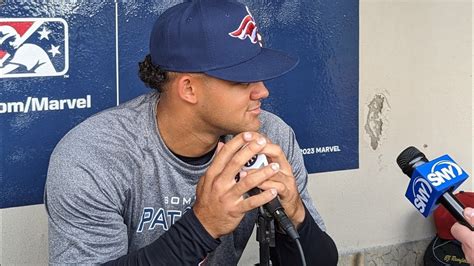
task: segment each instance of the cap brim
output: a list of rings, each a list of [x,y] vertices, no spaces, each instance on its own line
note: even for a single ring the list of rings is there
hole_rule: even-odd
[[[262,48],[260,53],[256,56],[249,60],[233,66],[209,71],[205,71],[205,73],[213,77],[229,81],[238,82],[255,82],[269,80],[280,76],[292,70],[298,63],[299,59],[290,56],[286,53],[271,49]]]

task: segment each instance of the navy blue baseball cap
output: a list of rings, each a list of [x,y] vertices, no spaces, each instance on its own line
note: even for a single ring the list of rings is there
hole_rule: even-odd
[[[255,20],[246,6],[238,2],[230,0],[196,0],[182,3],[168,9],[157,19],[151,32],[150,45],[150,52],[152,63],[164,70],[176,72],[197,72],[225,80],[237,82],[254,82],[266,80],[278,77],[292,70],[298,64],[298,59],[283,52],[263,47],[261,38]]]

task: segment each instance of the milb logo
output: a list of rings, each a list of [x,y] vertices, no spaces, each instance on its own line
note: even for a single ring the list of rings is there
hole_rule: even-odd
[[[68,24],[64,19],[58,18],[0,18],[0,78],[36,77],[64,75],[68,71],[69,63],[68,30]]]

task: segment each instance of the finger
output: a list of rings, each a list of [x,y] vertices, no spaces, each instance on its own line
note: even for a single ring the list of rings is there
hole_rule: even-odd
[[[456,223],[451,229],[453,236],[462,243],[462,249],[465,255],[465,257],[469,263],[474,263],[474,232],[470,231],[467,227],[465,227],[458,223]],[[454,233],[453,231],[453,227],[455,231]],[[472,265],[474,264],[469,264]]]
[[[278,163],[280,165],[281,171],[287,175],[293,175],[291,167],[286,157],[286,156],[280,146],[277,145],[272,143],[267,143],[264,148],[264,149],[260,152],[266,155],[269,161]]]
[[[472,231],[465,226],[461,225],[460,223],[456,222],[451,228],[451,234],[459,241],[472,247],[474,247],[474,238],[472,237],[473,233]]]
[[[249,197],[243,200],[240,204],[240,209],[243,213],[254,209],[263,205],[267,203],[277,196],[277,192],[276,189],[272,189],[264,191],[263,191],[259,194]]]
[[[220,147],[218,152],[215,157],[212,163],[208,169],[207,172],[209,175],[214,177],[221,173],[224,168],[227,164],[233,157],[235,153],[239,151],[245,144],[257,138],[259,134],[254,132],[245,132],[237,135],[231,140]]]
[[[277,163],[272,163],[256,171],[249,173],[236,184],[232,188],[229,195],[235,197],[240,197],[251,189],[259,186],[260,184],[274,175],[279,171],[279,167]]]
[[[231,159],[227,163],[222,171],[223,182],[227,183],[230,181],[226,178],[232,179],[252,157],[259,153],[266,144],[265,139],[261,137],[257,138],[257,139],[247,143],[247,145],[243,146],[239,151],[235,153]]]
[[[222,148],[225,144],[226,143],[222,142],[219,141],[217,146],[216,153],[216,154],[219,153]]]
[[[285,197],[288,193],[289,190],[288,190],[287,186],[283,183],[271,180],[267,180],[258,186],[261,190],[267,190],[273,188],[275,188],[276,189],[279,196],[285,198]]]
[[[474,208],[468,207],[464,209],[464,215],[467,221],[473,226],[474,226]]]
[[[266,136],[262,134],[266,139],[267,141],[267,143],[273,143],[271,139]]]
[[[199,181],[196,188],[196,193],[200,193],[203,187],[209,187],[212,182],[214,178],[214,175],[208,171],[207,170],[206,175],[202,176]],[[222,148],[222,147],[226,144],[220,141],[217,143],[216,154],[218,154]]]
[[[467,262],[471,264],[468,264],[472,266],[474,265],[474,247],[470,247],[466,245],[462,245],[462,249],[465,256]]]

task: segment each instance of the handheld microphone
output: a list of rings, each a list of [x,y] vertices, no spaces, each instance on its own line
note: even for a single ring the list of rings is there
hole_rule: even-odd
[[[411,178],[405,195],[408,200],[416,207],[418,211],[426,217],[435,210],[438,204],[442,204],[453,216],[459,222],[474,232],[474,228],[466,220],[463,214],[464,207],[452,193],[457,188],[468,178],[468,174],[448,155],[444,155],[429,162],[423,153],[414,147],[410,146],[400,153],[397,159],[397,163],[404,173]]]
[[[269,202],[263,205],[263,207],[268,213],[272,215],[274,219],[278,222],[281,228],[294,240],[298,239],[299,235],[297,231],[290,220],[287,216],[277,196]],[[246,163],[242,169],[246,171],[253,169],[258,169],[267,165],[268,165],[268,160],[264,154],[258,154],[253,157]],[[246,193],[252,196],[261,193],[261,190],[257,188],[253,188]]]

